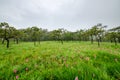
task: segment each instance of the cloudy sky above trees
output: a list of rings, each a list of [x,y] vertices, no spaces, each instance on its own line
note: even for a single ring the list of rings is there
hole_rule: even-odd
[[[87,29],[93,26],[98,23],[102,23],[104,25],[108,25],[108,28],[112,28],[115,27],[120,26],[120,0],[0,0],[0,22],[7,22],[11,25],[16,27],[17,28],[24,28],[28,27],[37,26],[46,29],[51,30],[60,28],[64,28],[68,30],[73,31],[80,29]]]

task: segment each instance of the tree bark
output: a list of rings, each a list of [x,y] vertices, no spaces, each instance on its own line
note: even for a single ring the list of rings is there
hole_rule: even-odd
[[[112,44],[112,42],[114,41],[110,40]]]
[[[98,39],[98,47],[100,47],[100,39]]]
[[[120,44],[120,38],[119,36],[118,41]]]
[[[101,36],[99,41],[102,42],[102,38]]]
[[[18,45],[18,39],[16,37],[16,42]]]
[[[6,39],[7,43],[7,46],[5,47],[9,48],[9,39]]]
[[[61,38],[61,44],[63,44],[63,40]]]

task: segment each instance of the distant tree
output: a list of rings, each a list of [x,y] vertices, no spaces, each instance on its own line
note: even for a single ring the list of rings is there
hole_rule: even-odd
[[[97,42],[98,42],[98,46],[100,46],[100,42],[102,41],[102,37],[104,30],[105,32],[104,28],[108,27],[106,26],[102,26],[102,24],[100,23],[94,26],[90,29],[89,28],[88,32],[91,37],[91,42],[93,45],[93,38],[94,36]]]
[[[78,40],[81,41],[83,40],[84,32],[84,30],[80,29],[82,30],[78,30],[77,32]]]
[[[62,29],[57,29],[59,30],[54,30],[50,33],[53,33],[51,34],[53,38],[54,39],[60,41],[61,41],[62,45],[63,43],[63,34]]]
[[[36,42],[39,36],[39,28],[35,26],[34,25],[31,29],[31,38],[33,42],[34,40],[34,45],[36,45]]]
[[[66,42],[67,41],[73,40],[73,33],[69,31],[65,30],[64,29],[63,38]]]
[[[98,24],[97,25],[98,29],[97,30],[97,38],[98,46],[100,46],[100,42],[102,42],[103,33],[105,32],[105,28],[108,26],[102,26],[102,24],[100,23]]]
[[[42,41],[45,40],[43,41],[51,40],[51,38],[50,31],[49,33],[47,29],[42,29],[41,39]]]
[[[92,45],[94,40],[92,39],[95,37],[96,40],[97,38],[98,30],[97,32],[98,28],[96,25],[94,26],[90,29],[89,28],[88,32],[89,33],[91,40]]]
[[[90,37],[91,43],[92,45],[93,43],[93,38],[94,34],[93,29],[88,29],[88,33]]]
[[[30,32],[29,35],[27,33],[27,29],[19,29],[20,35],[20,39],[23,41],[28,41],[28,38],[30,42],[31,40],[31,38],[30,40],[28,36],[29,36],[30,36]]]
[[[1,32],[0,35],[1,33],[1,38],[3,39],[2,42],[3,45],[5,40],[8,42],[7,43],[6,47],[9,48],[9,39],[11,38],[10,35],[11,37],[11,32],[9,24],[5,22],[4,22],[0,23],[1,30],[0,28]]]
[[[117,39],[120,44],[120,26],[107,30],[109,31],[109,35],[112,42],[113,40],[116,46],[117,44]]]
[[[12,32],[12,37],[13,37],[16,44],[18,44],[19,40],[19,39],[21,36],[21,32],[15,28],[13,27],[10,28]]]
[[[40,42],[44,33],[43,32],[42,28],[39,28],[38,33],[38,39],[40,45]],[[44,34],[44,36],[45,36],[45,35]]]

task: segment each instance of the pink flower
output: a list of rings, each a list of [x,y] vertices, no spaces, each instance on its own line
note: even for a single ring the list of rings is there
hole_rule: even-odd
[[[77,77],[76,75],[75,80],[78,80],[78,76]]]
[[[17,72],[16,68],[13,72],[16,73],[17,73]]]
[[[17,75],[16,78],[17,79],[20,77]]]
[[[28,71],[28,68],[24,69],[27,71]]]

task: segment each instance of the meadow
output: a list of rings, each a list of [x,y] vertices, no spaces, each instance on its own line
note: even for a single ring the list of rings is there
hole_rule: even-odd
[[[60,42],[50,41],[44,41],[39,44],[38,42],[36,46],[35,47],[33,42],[21,42],[18,44],[11,43],[9,48],[7,50],[6,45],[4,45],[0,44],[0,80],[17,80],[15,79],[22,80],[74,80],[78,78],[78,80],[120,80],[120,44],[119,44],[115,46],[114,43],[110,43],[106,42],[101,43],[100,47],[98,47],[97,43],[92,44],[89,42],[74,42],[76,41],[64,42],[63,46]]]

